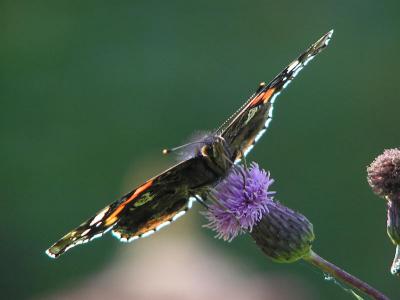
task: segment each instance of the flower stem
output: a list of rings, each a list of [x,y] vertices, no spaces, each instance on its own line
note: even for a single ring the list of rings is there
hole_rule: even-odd
[[[332,263],[327,261],[314,252],[310,250],[310,255],[305,257],[304,256],[304,260],[312,264],[320,269],[325,273],[327,273],[344,283],[357,290],[364,293],[369,296],[373,299],[382,300],[389,300],[389,298],[382,293],[356,277],[348,273]]]
[[[400,246],[398,245],[397,244],[396,249],[395,256],[393,260],[393,262],[391,268],[391,273],[394,275],[400,275]]]

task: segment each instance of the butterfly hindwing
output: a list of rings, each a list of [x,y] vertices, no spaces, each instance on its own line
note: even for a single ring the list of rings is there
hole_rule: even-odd
[[[155,214],[153,206],[143,206],[136,209],[129,210],[122,216],[117,225],[112,231],[113,235],[123,242],[130,242],[143,237],[146,237],[156,232],[175,221],[186,213],[191,208],[193,203],[197,199],[194,197],[189,197],[189,199],[184,198],[180,199],[176,198],[172,200],[166,198],[162,199],[163,198],[158,199],[157,204],[164,203],[163,207],[158,207]]]
[[[195,200],[194,195],[201,192],[203,189],[207,190],[208,186],[214,183],[218,178],[214,172],[208,166],[206,157],[198,156],[185,161],[165,172],[154,179],[151,188],[143,193],[138,201],[127,206],[113,230],[113,235],[125,242],[129,242],[138,238],[147,236],[159,230],[174,221],[185,213],[192,205]]]

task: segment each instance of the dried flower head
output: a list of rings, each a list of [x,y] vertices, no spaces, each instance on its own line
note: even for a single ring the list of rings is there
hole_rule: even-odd
[[[267,172],[259,168],[254,162],[249,169],[240,166],[232,171],[225,180],[216,187],[214,196],[218,202],[209,206],[208,211],[204,213],[209,222],[206,226],[217,232],[217,237],[230,241],[242,232],[249,232],[257,244],[266,255],[277,262],[293,262],[310,254],[311,244],[314,239],[313,227],[306,217],[292,210],[273,200],[272,195],[275,193],[268,190],[273,181]]]
[[[368,177],[368,182],[374,192],[378,195],[383,197],[386,196],[400,193],[400,149],[388,149],[376,158],[367,169]]]
[[[391,269],[392,274],[396,275],[400,275],[400,253],[399,249],[400,241],[400,149],[396,148],[386,150],[373,161],[367,169],[368,174],[367,179],[373,191],[379,196],[384,197],[387,201],[387,233],[392,242],[396,245],[396,252]]]

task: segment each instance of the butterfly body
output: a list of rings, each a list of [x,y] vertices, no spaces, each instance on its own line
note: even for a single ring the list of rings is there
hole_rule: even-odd
[[[237,163],[251,151],[255,144],[265,132],[272,119],[273,104],[276,98],[281,92],[310,60],[327,46],[333,32],[331,31],[322,37],[282,71],[269,84],[261,83],[258,89],[243,106],[214,132],[200,140],[198,147],[194,147],[189,155],[185,155],[185,159],[176,165],[149,180],[101,210],[95,215],[67,234],[45,251],[51,258],[56,258],[78,244],[85,243],[111,230],[115,236],[125,243],[151,234],[159,230],[184,214],[190,207],[197,196],[206,194],[227,175],[234,163]]]

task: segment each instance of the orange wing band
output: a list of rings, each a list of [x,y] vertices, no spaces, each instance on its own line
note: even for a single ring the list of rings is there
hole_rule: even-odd
[[[150,187],[153,183],[153,180],[150,180],[135,190],[135,192],[127,199],[118,206],[110,216],[106,219],[105,224],[107,226],[111,225],[111,224],[115,223],[118,218],[119,213],[124,209],[126,205],[132,201],[144,191]]]
[[[275,92],[275,88],[271,88],[261,93],[254,98],[250,103],[250,107],[253,107],[258,105],[262,102],[265,104],[271,97],[274,93]]]

